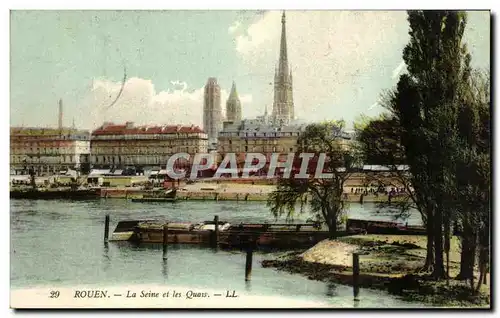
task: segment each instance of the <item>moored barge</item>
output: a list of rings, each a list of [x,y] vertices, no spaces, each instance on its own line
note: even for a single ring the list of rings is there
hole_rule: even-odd
[[[164,226],[167,225],[167,244],[192,244],[218,246],[230,248],[243,247],[251,243],[258,247],[285,248],[294,248],[311,246],[330,237],[330,233],[316,223],[294,224],[245,223],[233,224],[222,221],[218,221],[217,231],[215,221],[207,221],[199,223],[173,222],[168,222],[156,220],[133,220],[131,221],[120,221],[112,234],[111,241],[128,241],[140,244],[162,244],[164,239]],[[402,226],[396,222],[372,221],[348,219],[346,230],[338,230],[337,237],[360,234],[404,234],[421,235],[425,234],[424,228]]]
[[[110,241],[128,241],[141,244],[146,243],[162,244],[164,237],[164,227],[167,223],[167,244],[185,244],[216,245],[229,248],[246,246],[250,242],[256,246],[281,248],[286,247],[299,247],[313,245],[329,236],[329,232],[320,229],[317,225],[312,223],[302,224],[246,224],[242,223],[235,225],[222,221],[218,222],[217,231],[215,221],[207,221],[199,223],[167,222],[155,220],[138,220],[134,221],[122,221],[117,224]],[[338,233],[346,236],[346,231]]]

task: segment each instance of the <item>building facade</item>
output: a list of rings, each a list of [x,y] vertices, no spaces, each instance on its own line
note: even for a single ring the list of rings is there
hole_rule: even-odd
[[[206,133],[197,126],[135,126],[133,122],[128,122],[123,125],[116,125],[112,123],[107,123],[92,132],[91,141],[91,163],[94,168],[101,169],[123,169],[129,167],[133,167],[140,170],[146,167],[156,167],[165,169],[169,157],[174,154],[179,153],[187,153],[191,154],[202,153],[206,153],[208,149],[208,138]]]
[[[204,91],[203,123],[203,129],[206,133],[208,137],[209,143],[209,149],[215,146],[217,142],[217,138],[218,132],[222,129],[222,125],[223,117],[222,119],[221,96],[221,91],[220,87],[215,78],[209,78],[205,86]]]
[[[88,131],[71,128],[63,128],[59,129],[51,128],[35,128],[11,127],[10,132],[10,160],[11,174],[28,174],[31,169],[37,176],[58,174],[62,171],[73,170],[84,172],[89,169],[90,139],[90,135]]]
[[[218,153],[222,155],[226,153],[261,153],[265,154],[278,153],[289,153],[297,151],[297,141],[305,126],[278,126],[263,124],[260,119],[248,120],[249,119],[234,123],[226,122],[224,128],[219,134]]]
[[[242,111],[241,102],[237,93],[236,88],[236,84],[233,82],[230,94],[226,103],[226,121],[235,122],[237,122],[241,121],[242,117]]]
[[[292,73],[289,68],[287,52],[286,29],[286,19],[285,14],[283,11],[282,20],[282,27],[280,49],[278,66],[275,70],[274,85],[274,100],[272,114],[272,119],[276,125],[289,125],[295,118],[293,96],[293,88]]]

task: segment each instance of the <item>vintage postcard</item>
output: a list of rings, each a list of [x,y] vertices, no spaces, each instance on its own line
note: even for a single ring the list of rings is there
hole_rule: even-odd
[[[10,10],[10,308],[332,308],[475,308],[490,309],[491,232],[490,11],[185,10]]]

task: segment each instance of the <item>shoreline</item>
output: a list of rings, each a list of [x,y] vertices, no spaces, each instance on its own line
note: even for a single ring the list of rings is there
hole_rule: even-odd
[[[183,185],[177,190],[176,197],[177,201],[225,201],[244,202],[248,201],[253,202],[267,202],[270,194],[276,187],[272,185],[258,185],[231,183],[212,184],[206,183],[198,183],[200,184]],[[162,188],[150,189],[145,189],[137,187],[108,187],[104,188],[98,188],[94,199],[104,198],[105,199],[140,199],[147,196],[160,196],[165,193],[166,189]],[[350,203],[388,203],[388,196],[383,194],[376,195],[372,194],[366,195],[347,193],[347,191],[343,201]],[[64,193],[72,191],[62,187],[58,189],[41,190],[45,192],[55,193],[59,192]],[[397,196],[392,198],[392,202],[397,202],[405,199],[405,196]],[[10,189],[11,195],[15,192],[20,192],[23,190],[18,190]],[[30,194],[29,199],[37,199],[35,194]],[[40,194],[40,200],[44,196]],[[91,189],[85,189],[86,192]]]
[[[445,281],[436,282],[429,279],[428,274],[418,273],[418,269],[425,263],[425,236],[374,235],[373,234],[344,237],[334,240],[325,240],[306,250],[299,252],[289,252],[275,259],[268,259],[261,262],[263,267],[269,268],[294,274],[300,274],[312,280],[335,283],[345,285],[352,286],[353,282],[352,273],[352,251],[360,252],[360,264],[359,287],[385,291],[400,297],[406,301],[420,302],[434,306],[457,307],[491,308],[490,282],[488,277],[488,285],[482,285],[480,294],[476,296],[469,296],[466,292],[467,287],[464,282],[450,278],[448,287]],[[450,276],[455,277],[458,272],[458,263],[455,258],[450,260]]]

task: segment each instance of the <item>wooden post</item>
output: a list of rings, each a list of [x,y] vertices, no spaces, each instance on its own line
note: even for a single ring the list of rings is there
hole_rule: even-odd
[[[105,218],[105,222],[104,237],[104,242],[107,243],[108,241],[109,233],[109,229],[110,217],[108,213]]]
[[[214,234],[213,247],[217,247],[218,246],[219,234],[219,216],[217,215],[215,215],[214,219],[215,227]]]
[[[245,281],[250,281],[251,277],[252,268],[253,248],[252,240],[250,238],[248,241],[248,246],[246,254],[245,276]]]
[[[166,260],[167,258],[168,234],[168,223],[165,223],[163,227],[163,259]]]
[[[354,301],[359,301],[359,297],[358,299],[359,293],[359,254],[357,253],[353,253],[353,264],[352,268],[353,272],[353,287],[354,297]]]

